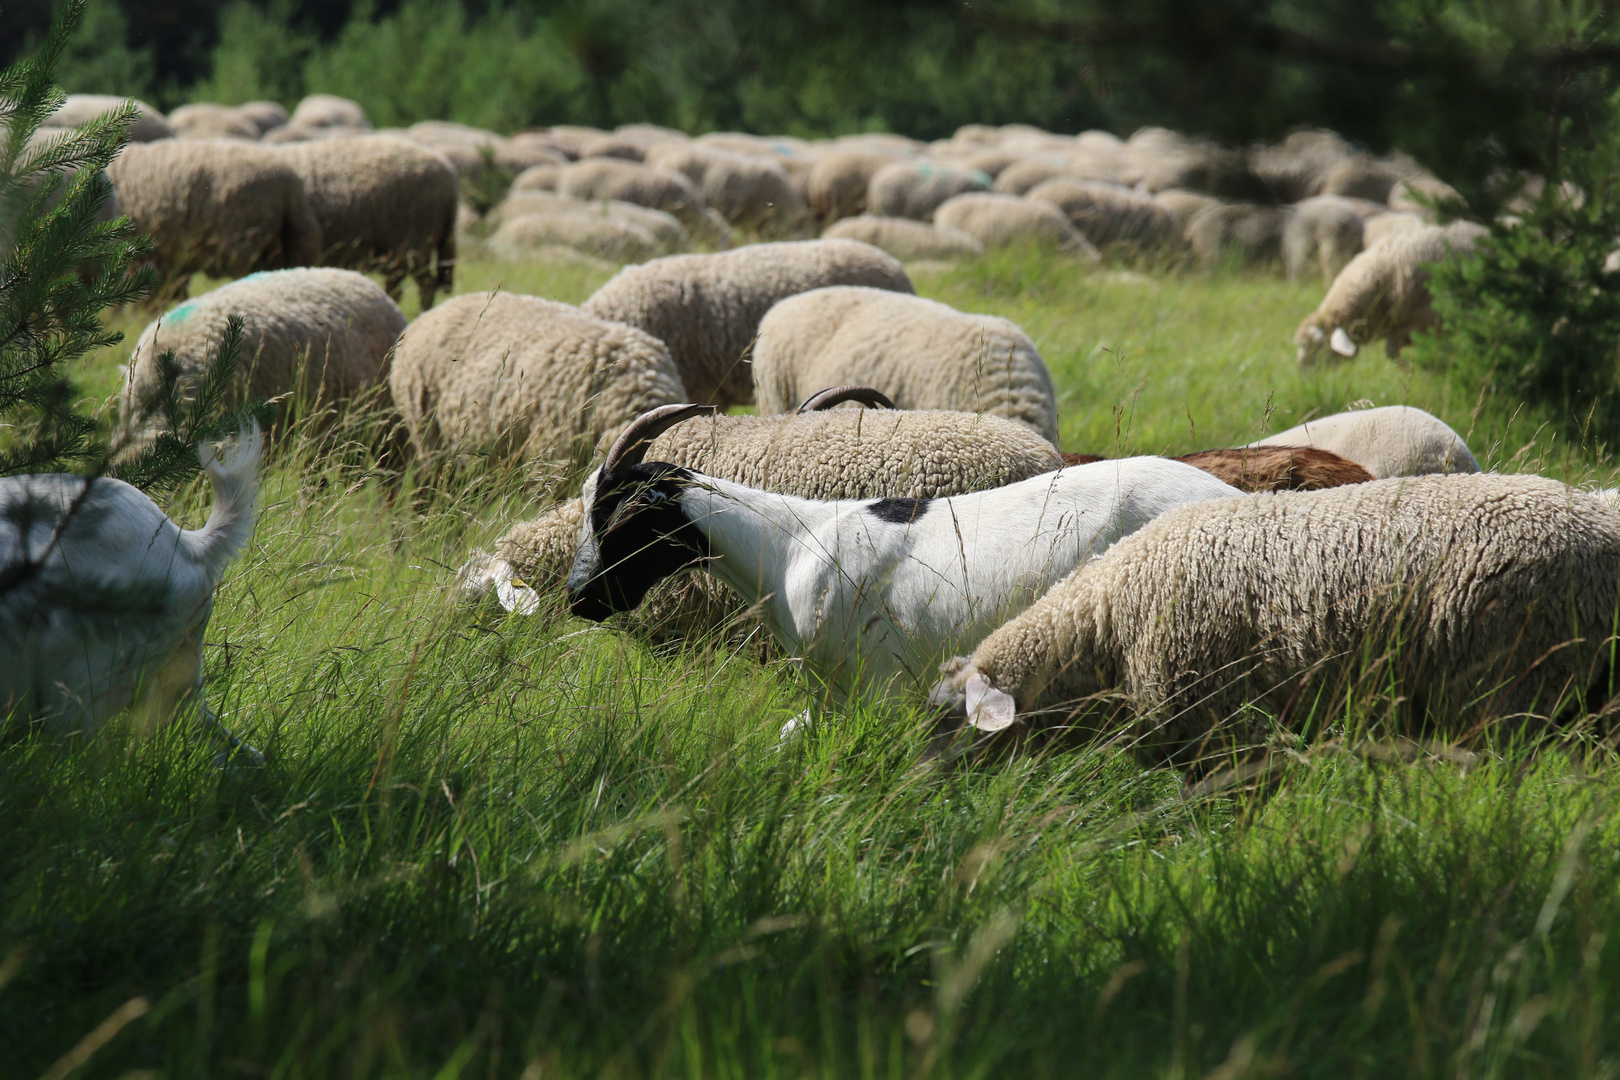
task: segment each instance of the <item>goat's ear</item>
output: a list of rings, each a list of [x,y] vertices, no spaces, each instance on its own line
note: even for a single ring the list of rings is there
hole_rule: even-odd
[[[993,687],[982,674],[975,673],[967,679],[965,687],[965,705],[968,722],[978,729],[989,732],[1000,731],[1010,726],[1016,719],[1016,703],[1010,695]]]

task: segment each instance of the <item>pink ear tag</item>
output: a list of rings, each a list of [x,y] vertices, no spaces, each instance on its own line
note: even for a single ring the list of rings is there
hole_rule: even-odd
[[[1009,727],[1016,720],[1016,704],[1011,696],[993,687],[982,674],[974,673],[965,683],[965,707],[969,723],[982,731],[995,732]]]

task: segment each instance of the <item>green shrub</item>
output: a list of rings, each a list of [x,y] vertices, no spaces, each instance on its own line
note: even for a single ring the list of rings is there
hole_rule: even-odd
[[[1606,265],[1620,243],[1620,208],[1613,181],[1598,159],[1578,162],[1572,188],[1550,182],[1532,209],[1522,215],[1497,222],[1470,257],[1433,267],[1430,288],[1441,329],[1417,337],[1410,355],[1417,364],[1448,372],[1491,411],[1505,415],[1524,404],[1571,438],[1615,442],[1620,434],[1620,275]]]

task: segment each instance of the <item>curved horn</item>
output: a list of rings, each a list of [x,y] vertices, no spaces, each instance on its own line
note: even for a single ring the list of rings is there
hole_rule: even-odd
[[[607,453],[602,469],[606,475],[612,476],[642,461],[653,440],[670,428],[690,418],[715,411],[715,406],[702,404],[670,404],[649,411],[636,418],[617,438]]]
[[[796,410],[797,414],[826,410],[848,401],[857,401],[869,408],[896,409],[895,404],[884,394],[872,387],[859,385],[846,385],[821,390],[808,397]]]

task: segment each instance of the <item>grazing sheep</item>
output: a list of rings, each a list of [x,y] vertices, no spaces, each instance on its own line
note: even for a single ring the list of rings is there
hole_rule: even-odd
[[[1066,161],[1061,159],[1033,158],[1025,157],[1003,169],[996,177],[993,187],[994,192],[1022,197],[1043,183],[1058,178],[1074,178],[1070,172]]]
[[[1257,447],[1282,447],[1301,446],[1330,451],[1364,467],[1377,479],[1435,473],[1478,473],[1481,467],[1461,437],[1440,419],[1422,410],[1407,406],[1386,406],[1336,414],[1307,422],[1250,444]]]
[[[455,171],[440,154],[403,137],[377,135],[365,137],[314,141],[288,145],[278,151],[300,177],[323,236],[322,264],[384,274],[386,292],[397,301],[407,274],[416,282],[422,311],[431,308],[438,291],[453,289],[459,185]]]
[[[1195,256],[1207,267],[1232,259],[1245,267],[1280,262],[1283,236],[1291,211],[1285,208],[1251,204],[1217,204],[1199,212],[1186,227],[1186,238]]]
[[[606,219],[644,231],[653,243],[641,259],[683,252],[689,245],[689,234],[673,215],[635,204],[612,200],[586,201],[548,192],[529,190],[512,193],[489,213],[485,219],[490,225],[500,226],[517,218],[534,215],[553,218],[561,216],[584,216],[598,221]],[[619,261],[638,261],[640,259],[626,258]],[[645,239],[637,242],[645,245]]]
[[[989,190],[990,178],[973,170],[918,161],[904,161],[891,164],[875,173],[869,184],[866,208],[873,215],[931,221],[936,209],[947,200],[963,193]]]
[[[1174,214],[1152,198],[1112,184],[1057,177],[1037,185],[1027,193],[1026,198],[1049,203],[1057,207],[1092,244],[1100,249],[1119,247],[1150,251],[1170,248],[1180,242],[1181,228]]]
[[[1447,226],[1426,226],[1398,231],[1355,257],[1337,276],[1317,309],[1303,320],[1295,334],[1299,364],[1307,367],[1323,358],[1335,361],[1355,356],[1360,346],[1378,338],[1386,338],[1386,353],[1396,358],[1415,332],[1437,326],[1427,285],[1427,265],[1467,254],[1488,230],[1474,223],[1459,221]]]
[[[149,324],[136,342],[127,371],[120,404],[119,435],[133,447],[146,442],[161,426],[159,353],[174,350],[183,392],[199,383],[216,354],[230,315],[244,318],[243,348],[231,400],[239,402],[303,391],[329,406],[384,381],[390,352],[407,322],[397,305],[369,278],[348,270],[306,268],[254,274],[188,300]]]
[[[988,249],[1017,245],[1029,245],[1053,249],[1093,261],[1099,261],[1097,250],[1073,226],[1064,214],[1048,203],[1031,201],[1008,195],[989,193],[969,193],[950,199],[935,211],[935,223],[958,229],[972,236]]]
[[[1170,189],[1153,194],[1154,201],[1167,210],[1175,217],[1183,233],[1197,215],[1208,207],[1220,205],[1220,200],[1204,194],[1177,189]]]
[[[1058,438],[1056,395],[1046,365],[1029,337],[1014,323],[996,316],[965,314],[937,301],[870,287],[836,286],[811,290],[776,303],[760,323],[753,364],[757,404],[762,414],[784,413],[818,387],[858,382],[881,386],[899,408],[948,410],[997,415],[1023,424],[1056,446]]]
[[[1426,221],[1434,221],[1436,214],[1431,202],[1461,206],[1464,202],[1459,191],[1435,177],[1420,172],[1405,176],[1395,185],[1388,198],[1388,204],[1393,211],[1417,214]]]
[[[278,102],[260,100],[245,103],[235,107],[235,112],[255,125],[259,131],[261,137],[271,131],[289,123],[289,114],[286,108]]]
[[[1213,449],[1171,458],[1192,465],[1243,491],[1316,490],[1369,481],[1376,477],[1365,467],[1338,454],[1305,446],[1266,443],[1231,449]],[[1062,453],[1065,466],[1086,464],[1107,459],[1102,456]]]
[[[187,698],[196,695],[202,724],[215,730],[251,761],[263,758],[224,731],[207,705],[202,688],[203,644],[216,587],[254,529],[261,443],[256,426],[242,433],[222,459],[201,446],[198,450],[215,497],[211,514],[201,530],[180,530],[147,495],[119,480],[68,475],[28,475],[0,478],[0,655],[0,728],[39,722],[52,734],[93,736],[111,716],[136,703],[142,728],[151,729],[168,721]]]
[[[556,192],[564,166],[551,164],[544,164],[530,167],[517,174],[508,190],[508,194],[533,191]]]
[[[837,221],[822,234],[824,239],[842,238],[859,241],[879,248],[904,261],[923,260],[949,260],[975,257],[984,253],[983,245],[967,234],[952,228],[900,218],[879,217],[864,214]]]
[[[536,249],[559,245],[618,264],[642,262],[661,254],[659,239],[641,225],[601,212],[592,212],[589,204],[581,203],[578,210],[521,213],[506,216],[487,242],[491,252],[510,258],[525,259]]]
[[[1354,154],[1335,161],[1325,170],[1320,179],[1318,194],[1349,196],[1381,203],[1387,202],[1396,184],[1412,171],[1397,163],[1362,154]]]
[[[1266,185],[1252,170],[1245,152],[1221,147],[1209,142],[1190,140],[1162,129],[1142,129],[1126,142],[1125,155],[1131,167],[1121,179],[1152,193],[1170,189],[1188,189],[1206,192],[1221,198],[1253,201],[1267,197]]]
[[[662,143],[648,151],[648,166],[682,173],[691,181],[706,205],[716,210],[729,224],[759,231],[788,231],[799,223],[806,209],[795,193],[784,169],[775,162],[763,158],[720,150],[698,144]]]
[[[722,249],[730,245],[729,228],[723,218],[707,205],[690,180],[682,173],[609,158],[595,158],[562,168],[555,176],[554,188],[558,193],[587,201],[607,200],[630,203],[662,211],[675,217],[694,235],[702,237]]]
[[[501,293],[474,293],[457,296],[415,320],[399,341],[390,374],[390,389],[414,447],[424,455],[446,450],[461,453],[483,452],[553,464],[563,470],[586,462],[641,412],[688,397],[664,344],[637,329],[596,318],[572,306],[535,297]]]
[[[359,131],[370,131],[372,126],[363,109],[357,102],[330,94],[312,94],[303,98],[295,108],[289,120],[289,126],[297,128],[346,128]]]
[[[1429,224],[1425,218],[1417,213],[1398,211],[1387,212],[1364,218],[1363,225],[1363,250],[1369,249],[1395,233]]]
[[[1338,162],[1351,156],[1353,150],[1344,139],[1331,131],[1321,130],[1309,130],[1293,132],[1279,144],[1259,148],[1251,156],[1252,167],[1275,201],[1282,203],[1296,203],[1321,193],[1324,175]]]
[[[143,101],[114,95],[68,94],[61,107],[42,123],[41,127],[56,129],[78,127],[122,107],[127,103],[135,106],[138,113],[128,129],[131,142],[144,143],[170,138],[176,133],[162,113]]]
[[[753,372],[746,360],[762,318],[779,299],[828,285],[866,285],[909,293],[915,291],[900,262],[877,248],[850,240],[835,239],[749,245],[726,253],[671,256],[626,268],[605,284],[581,307],[591,315],[636,326],[667,344],[691,399],[724,406],[754,402]]]
[[[894,696],[940,661],[958,641],[972,640],[1030,602],[1066,574],[1165,511],[1189,502],[1238,494],[1235,489],[1193,467],[1159,458],[1124,459],[1065,469],[1010,485],[939,500],[814,501],[759,490],[664,463],[642,464],[650,439],[668,426],[712,406],[669,406],[636,420],[585,482],[579,552],[567,583],[572,613],[598,621],[638,606],[652,586],[698,561],[755,606],[778,644],[816,684],[818,707]]]
[[[847,148],[824,153],[812,166],[807,177],[807,196],[810,209],[821,221],[834,221],[863,213],[867,208],[867,197],[871,179],[884,168],[904,158],[890,152],[868,148]]]
[[[1472,735],[1496,720],[1534,727],[1555,718],[1581,694],[1594,711],[1609,697],[1608,672],[1620,571],[1620,514],[1556,481],[1530,476],[1477,475],[1400,478],[1318,492],[1247,495],[1173,510],[1077,572],[946,669],[932,699],[983,730],[1001,730],[1018,721],[1071,725],[1085,704],[1106,694],[1134,713],[1131,748],[1144,762],[1207,766],[1263,746],[1273,726],[1297,729],[1332,719],[1321,714],[1365,679],[1382,691],[1396,684],[1405,717],[1449,737]],[[1121,729],[1101,709],[1077,721],[1087,729],[1118,733]]]
[[[233,108],[211,103],[193,103],[175,109],[167,119],[176,137],[196,139],[230,138],[246,141],[257,141],[263,133],[255,122]]]
[[[833,410],[765,417],[714,415],[703,421],[679,425],[656,437],[648,457],[752,487],[812,499],[939,498],[998,487],[1057,470],[1063,464],[1051,444],[1018,424],[993,416],[933,411],[878,413]],[[575,497],[533,520],[514,525],[497,543],[493,557],[476,552],[457,578],[464,599],[479,600],[493,591],[507,610],[521,610],[538,601],[533,594],[512,591],[527,588],[544,593],[563,584],[577,552],[584,503]],[[695,637],[720,628],[742,616],[747,604],[709,575],[700,573],[653,588],[636,621],[661,636]]]
[[[1326,283],[1330,281],[1362,250],[1364,231],[1363,219],[1349,199],[1333,195],[1324,195],[1307,199],[1295,205],[1284,226],[1282,242],[1283,258],[1288,278],[1296,281],[1309,274],[1319,272]]]
[[[255,271],[317,264],[323,244],[320,227],[300,177],[280,151],[270,147],[226,141],[166,140],[126,146],[107,170],[122,209],[137,230],[153,239],[155,263],[168,279],[168,292],[182,295],[191,274],[199,271],[215,277],[238,278]]]

